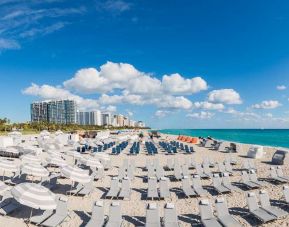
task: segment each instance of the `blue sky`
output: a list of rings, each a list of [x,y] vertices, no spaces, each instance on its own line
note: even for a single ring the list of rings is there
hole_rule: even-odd
[[[158,128],[289,128],[289,44],[289,5],[288,1],[175,1],[169,1],[88,0],[84,1],[62,0],[32,0],[28,1],[14,0],[1,0],[0,5],[0,92],[1,100],[0,117],[7,117],[16,122],[30,120],[29,105],[34,100],[61,98],[72,98],[78,102],[81,109],[111,111],[128,115],[137,120],[144,120],[148,125]]]

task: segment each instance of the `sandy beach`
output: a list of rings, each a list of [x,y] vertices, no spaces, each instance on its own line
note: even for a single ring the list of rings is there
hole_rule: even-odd
[[[146,180],[147,172],[143,170],[147,159],[153,159],[157,158],[162,166],[165,166],[168,158],[178,159],[179,163],[184,163],[189,156],[193,155],[198,163],[202,163],[203,157],[208,157],[215,162],[223,162],[227,154],[211,150],[197,145],[193,145],[195,152],[192,154],[184,154],[182,151],[175,155],[168,155],[159,149],[159,154],[152,156],[148,156],[144,149],[144,145],[141,145],[141,150],[139,155],[129,155],[130,143],[127,148],[119,155],[110,155],[113,167],[105,172],[104,180],[94,181],[95,191],[87,197],[68,196],[68,205],[70,216],[62,225],[68,227],[85,226],[88,220],[89,222],[93,201],[104,200],[105,214],[108,214],[109,206],[112,201],[111,199],[105,199],[104,195],[109,190],[111,177],[118,175],[118,167],[122,165],[124,159],[135,160],[136,166],[135,179],[131,182],[132,190],[131,200],[127,201],[120,200],[124,226],[142,226],[145,224],[146,206],[150,201],[146,199],[146,192],[148,185]],[[198,201],[202,198],[208,198],[212,204],[215,198],[220,197],[210,186],[213,180],[202,180],[202,184],[208,192],[208,196],[196,198],[184,198],[180,192],[181,182],[170,179],[169,185],[171,192],[171,199],[167,200],[153,200],[158,204],[161,218],[163,215],[163,207],[168,202],[174,203],[177,209],[177,213],[180,221],[180,226],[201,226],[198,205]],[[220,195],[226,199],[232,215],[244,226],[255,226],[261,224],[258,220],[247,214],[246,203],[246,195],[247,191],[240,189],[240,193],[235,191],[229,194]],[[0,215],[0,220],[1,226],[27,226],[23,219],[29,217],[30,210],[23,207],[4,217]],[[256,166],[258,170],[258,178],[267,178],[269,174],[270,161],[275,150],[275,148],[265,148],[266,154],[262,159],[254,160]],[[230,177],[231,182],[239,182],[241,178],[240,170],[250,145],[243,145],[243,152],[231,154],[237,159],[237,165],[233,166],[234,171],[234,175]],[[267,182],[264,189],[268,191],[271,199],[276,200],[280,200],[282,196],[282,185],[277,185]],[[58,186],[53,192],[57,194],[64,194],[71,184],[70,179],[62,178],[58,180]],[[288,226],[289,222],[289,216],[278,220],[261,226]],[[282,165],[285,175],[289,175],[288,165]],[[65,155],[66,161],[73,165],[73,158],[69,156]],[[175,140],[176,136],[162,136],[168,140]],[[165,171],[165,175],[169,177],[173,175],[173,171]],[[40,155],[43,160],[49,156],[44,152]],[[195,169],[189,169],[191,175],[195,173]],[[289,212],[289,206],[283,208]],[[249,191],[259,192],[259,189]],[[215,166],[211,171],[217,170]],[[157,145],[158,140],[154,139]],[[106,152],[111,153],[111,149]],[[29,226],[34,226],[30,223]]]

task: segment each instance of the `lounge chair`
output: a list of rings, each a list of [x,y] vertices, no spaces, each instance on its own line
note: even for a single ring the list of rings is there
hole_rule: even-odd
[[[254,170],[250,170],[249,175],[249,177],[250,181],[256,184],[261,186],[265,186],[265,183],[260,181],[261,180],[258,180],[257,176]]]
[[[129,166],[127,170],[127,176],[130,180],[134,180],[134,167],[130,165]]]
[[[146,214],[146,220],[145,227],[161,227],[159,212],[158,207],[156,203],[151,203],[147,205]]]
[[[196,167],[195,165],[197,175],[199,175],[201,179],[202,178],[208,178],[210,177],[206,174],[205,174],[203,169],[201,165],[200,164],[196,164]]]
[[[119,194],[118,197],[122,199],[128,199],[129,201],[131,194],[131,190],[130,179],[127,177],[125,177],[122,181],[121,185],[121,189]]]
[[[190,176],[189,169],[188,165],[187,164],[183,164],[181,167],[182,171],[182,176]]]
[[[219,173],[224,174],[226,171],[225,166],[222,162],[218,162],[217,164],[218,170]]]
[[[156,176],[159,181],[163,176],[164,178],[164,170],[161,166],[157,166],[156,171]]]
[[[288,182],[287,180],[278,176],[276,171],[275,167],[271,166],[270,169],[270,179],[273,181],[280,183],[284,183]]]
[[[152,177],[148,179],[148,189],[147,198],[151,198],[152,199],[157,198],[157,199],[159,198],[157,186],[157,179],[154,177]]]
[[[249,168],[252,170],[258,171],[257,170],[257,169],[253,160],[254,159],[249,159],[248,164],[249,164]]]
[[[202,186],[200,177],[198,175],[194,175],[192,179],[192,184],[193,182],[192,186],[197,195],[201,196],[203,195],[207,195],[207,193],[203,188]]]
[[[262,189],[259,193],[260,200],[261,206],[263,209],[272,214],[278,218],[283,217],[289,214],[286,212],[285,211],[273,206],[271,206],[270,201],[270,199],[267,191],[263,190]]]
[[[5,181],[5,183],[9,184],[10,185],[16,185],[27,181],[26,178],[27,178],[27,174],[18,174],[20,175],[15,175],[15,176]]]
[[[206,174],[210,179],[212,176],[213,175],[211,170],[210,169],[209,165],[206,163],[204,164],[203,165],[203,170],[204,174]]]
[[[93,172],[94,180],[100,180],[104,178],[105,176],[105,172],[104,168],[98,168],[97,170]]]
[[[191,185],[190,180],[188,176],[184,176],[182,180],[182,188],[183,192],[187,198],[188,197],[196,196],[196,194],[194,190]]]
[[[120,180],[124,178],[125,176],[126,178],[126,170],[124,166],[121,166],[118,170],[118,179],[120,179]]]
[[[173,203],[167,203],[164,208],[163,227],[180,227],[179,222],[177,214],[176,209]]]
[[[13,197],[10,191],[5,191],[2,196],[0,203],[0,208],[4,207],[5,206],[11,202],[13,198]]]
[[[228,188],[227,188],[223,185],[222,184],[221,178],[220,178],[219,174],[214,174],[213,177],[213,185],[215,189],[217,192],[222,194],[223,193],[229,193],[232,191]]]
[[[225,227],[239,227],[243,226],[231,215],[230,214],[227,205],[226,200],[223,198],[216,198],[215,203],[217,214],[218,219],[221,224]]]
[[[110,187],[110,189],[106,195],[106,198],[115,198],[117,197],[120,190],[119,181],[120,180],[116,177],[112,177]]]
[[[163,177],[161,178],[160,179],[160,189],[159,187],[160,194],[160,198],[163,199],[170,198],[171,196],[171,195],[168,184],[169,184],[169,182],[168,178],[164,177]]]
[[[156,175],[154,167],[152,165],[148,167],[148,178],[153,177],[157,176]]]
[[[104,210],[103,201],[96,201],[93,206],[92,213],[91,217],[89,221],[86,225],[85,227],[94,227],[98,226],[100,227],[104,225],[107,220],[107,218],[104,214]]]
[[[247,203],[249,210],[250,213],[264,223],[275,220],[277,218],[275,217],[277,216],[273,215],[262,208],[259,207],[255,193],[251,192],[247,194]]]
[[[289,186],[285,185],[287,186],[283,186],[283,192],[284,198],[286,203],[289,204]]]
[[[38,225],[43,222],[51,216],[53,216],[51,215],[55,212],[52,210],[46,210],[44,211],[43,211],[39,213],[33,215],[29,220],[31,223]]]
[[[279,166],[277,166],[276,173],[277,171],[277,176],[286,180],[289,181],[289,177],[284,175],[284,174],[281,167]]]
[[[16,199],[11,199],[10,202],[9,202],[5,205],[0,208],[0,214],[4,216],[11,213],[17,209],[22,205],[15,200]]]
[[[179,166],[180,165],[175,163],[174,168],[174,176],[177,181],[180,181],[182,178],[181,167]]]
[[[91,181],[83,185],[83,188],[76,194],[80,196],[85,196],[90,194],[92,193],[94,189],[93,180],[91,180]]]
[[[222,227],[222,226],[218,221],[214,215],[213,212],[212,208],[209,202],[209,200],[205,199],[204,199],[199,202],[199,207],[201,219],[201,221],[204,226],[205,227]]]
[[[222,177],[222,185],[224,185],[224,186],[232,191],[240,191],[237,187],[233,186],[230,180],[229,174],[228,173],[224,173]]]
[[[112,201],[109,211],[109,216],[108,221],[106,225],[106,227],[120,227],[122,225],[123,219],[122,221],[121,207],[120,203],[116,201],[114,201],[113,203]]]
[[[226,162],[226,160],[224,163],[225,167],[225,171],[231,174],[232,176],[233,174],[233,170],[230,162]]]
[[[67,202],[67,198],[63,197],[59,197],[57,203],[57,207],[55,213],[43,222],[42,221],[41,226],[54,227],[58,226],[59,225],[66,219],[68,215]]]
[[[247,187],[251,189],[258,188],[260,187],[260,185],[255,183],[251,181],[250,180],[248,174],[246,171],[242,171],[242,178],[241,182]]]

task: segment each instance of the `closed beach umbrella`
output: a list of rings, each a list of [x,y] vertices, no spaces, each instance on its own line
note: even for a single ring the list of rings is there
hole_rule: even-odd
[[[51,156],[46,159],[48,163],[49,164],[57,166],[62,167],[66,165],[67,165],[66,161],[60,157],[56,156]]]
[[[28,163],[32,162],[41,163],[41,159],[38,157],[34,155],[28,154],[27,155],[23,155],[21,158],[22,162],[30,162]]]
[[[22,173],[27,173],[25,174],[31,175],[37,177],[45,177],[49,176],[49,171],[45,168],[39,164],[35,163],[27,163],[21,166],[23,167],[21,169]]]
[[[11,194],[13,195],[14,199],[23,205],[28,206],[35,209],[47,210],[51,210],[56,209],[57,204],[56,202],[55,195],[50,190],[45,187],[38,184],[30,183],[22,183],[18,185],[11,189]]]
[[[70,179],[74,182],[84,183],[88,183],[91,179],[88,173],[88,171],[81,169],[75,166],[71,166],[67,165],[69,166],[64,166],[61,170],[62,175]]]
[[[92,167],[98,167],[98,168],[103,165],[99,162],[99,160],[98,159],[91,157],[83,157],[80,161],[81,163],[87,166]]]
[[[0,181],[0,194],[1,194],[6,191],[10,189],[10,187],[4,183],[5,182]]]

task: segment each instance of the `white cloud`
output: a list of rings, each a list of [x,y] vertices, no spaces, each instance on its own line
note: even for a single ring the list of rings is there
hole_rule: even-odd
[[[204,101],[206,102],[197,102],[193,103],[193,107],[197,109],[212,110],[223,110],[225,108],[223,104],[221,103],[212,103],[208,102]]]
[[[232,89],[223,89],[219,90],[215,90],[211,91],[208,95],[208,100],[211,102],[217,103],[232,104],[241,104],[242,102],[241,98],[239,94],[239,93]]]
[[[132,111],[128,110],[126,111],[129,117],[132,117],[134,114]]]
[[[130,10],[131,6],[131,4],[125,1],[121,0],[107,0],[103,2],[98,4],[97,5],[99,9],[103,10],[103,9],[110,12],[115,13],[121,13]]]
[[[205,90],[209,89],[208,88],[206,81],[199,77],[188,79],[183,78],[180,74],[176,73],[175,74],[169,75],[164,75],[162,79],[162,85],[165,92],[172,94],[192,94]]]
[[[0,52],[1,50],[16,49],[20,49],[20,45],[17,41],[10,39],[6,39],[0,38]]]
[[[53,24],[43,28],[33,28],[29,30],[23,32],[19,35],[23,38],[28,37],[33,37],[37,35],[41,35],[42,36],[52,33],[61,29],[65,26],[66,23],[62,22],[58,22],[58,23]]]
[[[190,109],[192,106],[192,102],[186,98],[182,96],[174,97],[176,96],[163,96],[162,98],[153,100],[153,103],[157,105],[160,108],[178,109]]]
[[[279,85],[275,88],[278,90],[286,90],[288,88],[284,85]]]
[[[252,108],[259,109],[274,109],[280,106],[281,106],[281,102],[280,104],[279,101],[273,100],[265,100],[258,104],[254,104],[252,107]]]
[[[214,113],[202,111],[197,113],[191,113],[186,115],[186,116],[191,118],[206,119],[211,119],[214,115]]]
[[[117,111],[117,107],[112,105],[108,105],[110,106],[100,108],[103,110],[101,111],[113,113]]]

